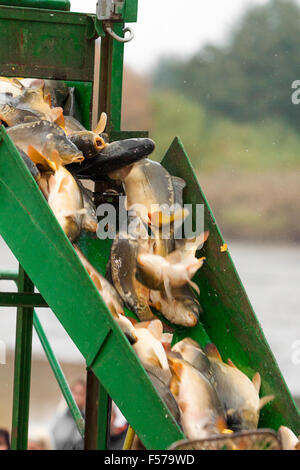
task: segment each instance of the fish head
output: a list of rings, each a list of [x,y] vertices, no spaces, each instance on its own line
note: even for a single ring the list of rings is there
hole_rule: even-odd
[[[78,149],[82,152],[85,158],[91,158],[95,156],[103,150],[108,144],[106,144],[103,137],[94,133],[94,132],[86,130],[82,130],[82,131],[69,134],[68,138],[71,142],[75,144]]]
[[[176,317],[181,318],[185,318],[185,325],[189,327],[195,327],[198,322],[201,309],[200,305],[195,298],[191,297],[187,297],[179,298],[176,297],[173,303],[173,307],[175,310]]]
[[[63,134],[49,131],[45,138],[46,139],[45,146],[49,150],[57,150],[61,159],[63,164],[66,165],[70,163],[76,162],[80,163],[85,159],[82,153],[73,142],[72,142]]]
[[[250,408],[238,409],[237,410],[231,409],[227,410],[227,422],[229,428],[236,432],[244,430],[248,430],[257,429],[259,417],[259,411],[254,408]]]
[[[142,251],[138,254],[136,266],[137,266],[136,272],[136,276],[139,281],[151,289],[156,289],[161,287],[163,282],[163,275],[162,273],[165,260],[163,257]]]
[[[64,217],[66,216],[57,216],[58,221],[69,240],[72,242],[77,239],[80,234],[80,226],[74,217],[70,216]]]
[[[280,426],[278,433],[282,444],[283,450],[294,450],[298,449],[299,443],[299,441],[296,435],[294,434],[292,430],[287,427],[283,426]]]
[[[208,372],[209,368],[209,361],[202,348],[197,342],[190,338],[184,338],[183,340],[177,343],[173,346],[172,350],[181,354],[184,360],[185,360],[191,364],[203,373]]]

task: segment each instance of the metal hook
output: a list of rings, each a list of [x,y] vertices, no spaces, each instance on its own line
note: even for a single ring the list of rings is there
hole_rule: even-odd
[[[119,42],[126,43],[131,41],[134,37],[134,32],[128,27],[123,28],[123,32],[125,35],[127,31],[128,32],[131,34],[127,37],[121,37],[116,34],[113,30],[110,22],[103,22],[104,28],[107,33],[112,37]]]

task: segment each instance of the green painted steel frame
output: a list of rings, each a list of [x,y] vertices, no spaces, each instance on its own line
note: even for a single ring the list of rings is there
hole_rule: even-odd
[[[180,439],[184,436],[166,406],[160,398],[124,335],[114,320],[67,238],[58,223],[21,158],[2,126],[0,133],[0,232],[6,242],[61,323],[86,360],[87,366],[91,369],[134,428],[148,449],[164,449],[176,440]],[[101,240],[95,240],[101,252]]]
[[[11,448],[14,450],[27,450],[29,407],[30,387],[31,365],[32,336],[33,320],[33,307],[28,307],[18,306],[17,311],[17,320],[15,346],[14,386],[13,399],[13,411],[11,437]],[[18,290],[24,292],[34,292],[34,285],[20,265],[18,280]]]
[[[202,323],[192,329],[176,328],[175,341],[179,340],[187,335],[199,341],[203,346],[209,342],[215,342],[224,360],[230,359],[251,378],[257,370],[261,374],[262,380],[261,392],[263,396],[275,394],[274,401],[262,409],[259,426],[277,429],[281,425],[285,425],[293,429],[298,436],[300,432],[300,415],[287,387],[278,366],[270,349],[228,251],[222,252],[221,247],[224,241],[189,159],[179,138],[175,138],[162,161],[163,165],[174,175],[189,181],[184,191],[184,203],[204,205],[204,220],[205,230],[209,230],[210,235],[201,253],[206,259],[204,265],[194,278],[195,282],[199,285],[201,293],[200,301],[204,309],[204,313],[201,319]]]
[[[73,14],[55,11],[43,11],[31,8],[13,8],[0,6],[0,29],[4,32],[0,52],[1,75],[60,79],[64,79],[69,87],[74,85],[83,123],[89,129],[91,122],[94,67],[94,40],[98,35],[105,36],[102,25],[94,15]],[[105,109],[109,117],[108,130],[118,132],[118,138],[125,138],[120,131],[123,69],[123,57],[124,45],[115,41],[110,36],[103,39],[100,79],[105,80],[105,86],[101,86],[101,96],[105,103]],[[94,378],[95,384],[90,387],[92,396],[95,386],[100,394],[89,406],[90,411],[87,415],[87,448],[92,441],[94,448],[104,448],[109,436],[109,398],[103,386]],[[20,292],[21,293],[1,293],[0,306],[18,306],[22,311],[35,306],[46,307],[46,303],[40,294]],[[49,8],[68,9],[68,1],[34,0],[25,0],[21,6]],[[123,12],[123,21],[134,22],[137,18],[137,0],[126,0]],[[113,28],[121,37],[123,24],[114,23]],[[30,332],[25,328],[24,334],[31,343]],[[93,426],[94,414],[99,412],[99,417]],[[17,383],[15,397],[21,386]],[[14,57],[14,64],[10,63],[11,57]],[[30,376],[30,369],[28,366],[28,374],[27,381]],[[29,394],[26,401],[29,408]],[[17,398],[14,408],[19,405]],[[53,362],[48,354],[51,366]],[[19,447],[24,449],[24,442]],[[115,140],[113,134],[110,139]],[[89,396],[89,387],[86,388]],[[20,441],[16,436],[16,442]]]
[[[46,334],[34,309],[33,310],[33,325],[52,370],[64,397],[73,417],[79,431],[83,438],[84,436],[84,421],[71,392],[60,365],[55,356]],[[19,274],[16,272],[9,271],[11,272],[0,272],[0,280],[9,280],[14,281],[18,285]],[[0,292],[0,306],[8,305],[4,302],[3,296],[5,298],[13,293],[6,293]],[[34,302],[29,305],[20,304],[17,300],[14,305],[30,307],[37,306],[42,307]],[[12,306],[13,301],[11,301],[8,306]],[[29,331],[29,335],[31,338],[31,331]],[[21,275],[25,275],[23,271]],[[23,293],[19,295],[24,295],[24,291]],[[28,373],[29,377],[30,373]]]

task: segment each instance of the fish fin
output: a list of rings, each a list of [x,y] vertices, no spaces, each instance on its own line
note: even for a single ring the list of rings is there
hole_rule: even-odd
[[[30,88],[35,88],[43,90],[45,85],[45,83],[43,79],[37,79],[32,82],[31,83],[29,87]]]
[[[188,216],[189,212],[186,208],[179,208],[179,209],[172,213],[165,213],[161,211],[157,211],[151,212],[148,213],[148,217],[152,224],[158,227],[172,223],[176,221],[182,221],[182,223],[187,216]]]
[[[184,179],[181,178],[176,176],[171,176],[172,180],[173,186],[181,190],[181,191],[186,187],[186,183]]]
[[[225,418],[221,415],[217,417],[216,422],[216,426],[220,433],[222,433],[226,430],[227,426],[227,424]]]
[[[175,375],[180,379],[180,378],[182,374],[183,369],[183,365],[182,364],[178,362],[174,362],[172,365],[172,369]]]
[[[167,298],[170,301],[172,301],[173,297],[172,298],[172,293],[170,285],[169,277],[164,275],[163,278],[164,287]]]
[[[51,153],[51,159],[54,163],[56,167],[56,171],[61,165],[62,167],[62,161],[60,157],[59,152],[57,150],[53,149]]]
[[[107,120],[107,114],[104,112],[102,112],[98,123],[95,129],[93,129],[93,133],[98,134],[98,135],[104,132],[105,128],[106,128]]]
[[[39,164],[47,167],[54,171],[58,170],[57,169],[56,162],[52,161],[39,152],[37,149],[30,144],[27,149],[27,153],[30,159],[37,165]]]
[[[230,358],[228,358],[227,362],[229,366],[234,367],[232,368],[237,368]]]
[[[51,94],[49,93],[45,95],[44,96],[44,101],[51,107],[52,105]]]
[[[210,343],[206,345],[205,350],[206,355],[210,358],[213,358],[218,360],[222,362],[222,358],[217,348],[213,343]]]
[[[178,396],[179,392],[179,385],[178,381],[176,377],[172,377],[169,387],[171,392],[174,397]]]
[[[154,321],[149,322],[148,329],[154,337],[158,339],[159,340],[161,340],[163,332],[163,326],[161,321],[157,319],[153,320]]]
[[[196,291],[199,296],[200,294],[200,289],[198,285],[194,282],[192,281],[188,278],[187,282],[188,282],[191,287]]]
[[[178,404],[179,408],[183,414],[185,412],[188,406],[188,403],[186,401],[180,400],[179,399]]]
[[[193,258],[195,259],[187,266],[187,272],[189,276],[189,277],[193,277],[196,273],[202,266],[206,258],[204,257],[198,259],[197,258]]]
[[[260,398],[259,403],[259,410],[261,410],[265,405],[273,400],[274,400],[275,396],[273,395],[270,395]]]
[[[181,262],[182,258],[180,250],[176,250],[167,255],[165,259],[171,264],[176,264]]]
[[[252,379],[252,382],[257,392],[258,393],[259,393],[261,385],[261,377],[259,373],[257,372],[256,372]]]
[[[93,281],[96,287],[99,291],[102,291],[103,287],[102,286],[101,281],[98,276],[94,273],[92,275],[91,273],[91,278]]]
[[[63,113],[63,109],[61,107],[57,107],[51,109],[50,113],[52,121],[61,127],[63,127],[65,126],[65,122]]]
[[[195,256],[196,251],[202,247],[203,245],[207,240],[209,236],[209,231],[204,231],[206,232],[203,232],[199,235],[195,237],[182,240],[181,245],[183,242],[184,246],[184,249],[188,251],[189,252],[187,256]],[[180,242],[180,240],[177,241]],[[180,245],[180,243],[177,244]]]

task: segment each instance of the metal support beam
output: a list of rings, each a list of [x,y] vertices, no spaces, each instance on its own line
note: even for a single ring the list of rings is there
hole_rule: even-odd
[[[104,111],[108,114],[108,121],[107,130],[109,134],[112,131],[119,131],[121,124],[122,89],[123,81],[123,62],[124,44],[114,40],[111,36],[107,35],[101,39],[100,72],[100,85],[98,114]],[[116,23],[113,30],[120,36],[123,36],[124,23]]]
[[[33,292],[22,292],[15,293],[7,292],[0,292],[0,307],[16,307],[16,306],[24,308],[39,307],[39,308],[44,307],[48,307],[48,305],[44,299],[41,295]],[[3,278],[0,279],[3,280]]]
[[[87,370],[87,385],[86,408],[85,418],[86,420],[85,443],[84,450],[97,450],[97,425],[98,417],[97,419],[98,408],[98,404],[99,384],[98,380],[92,371],[93,370]]]
[[[50,365],[59,386],[68,406],[80,434],[84,439],[84,434],[85,422],[75,401],[66,379],[58,361],[57,360],[48,340],[43,328],[36,313],[34,311],[33,321],[35,329]]]
[[[104,450],[108,449],[109,445],[110,437],[110,432],[111,410],[112,402],[106,390],[99,381],[98,396],[98,433],[97,446],[97,450]]]
[[[32,343],[33,311],[33,307],[23,307],[19,306],[17,309],[17,321],[16,332],[15,355],[14,378],[13,407],[12,429],[11,446],[13,450],[27,450],[30,391],[31,365]],[[20,265],[19,273],[18,290],[24,292],[34,292],[34,285]]]

